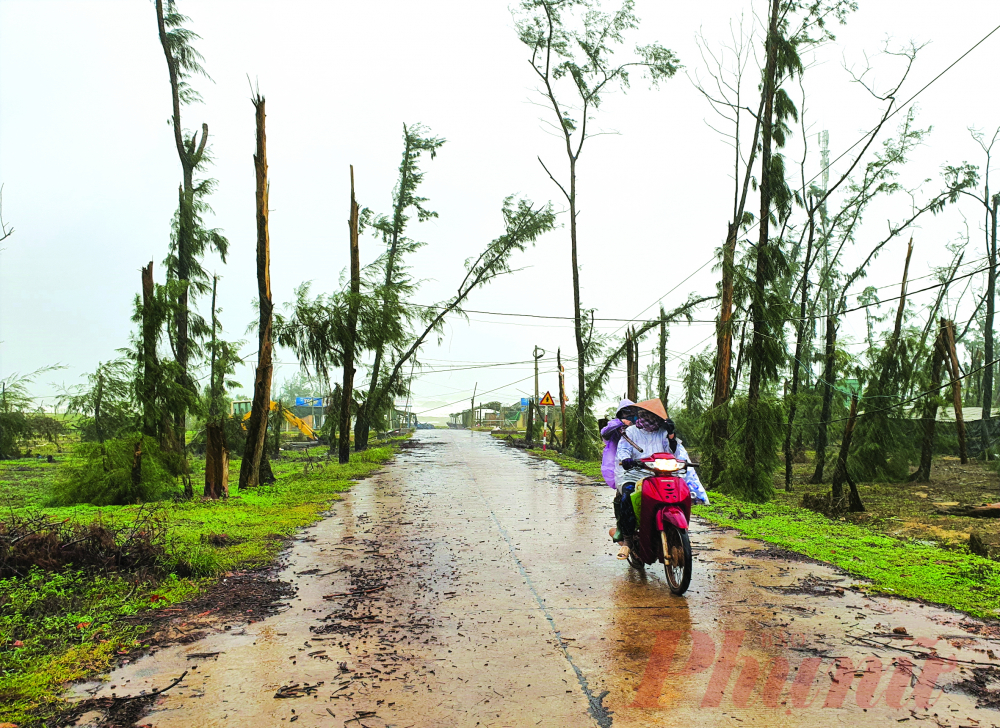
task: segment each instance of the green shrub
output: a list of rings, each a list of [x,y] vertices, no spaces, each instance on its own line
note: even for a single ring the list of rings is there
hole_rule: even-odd
[[[124,505],[165,499],[177,492],[177,483],[168,466],[167,459],[154,439],[137,434],[100,443],[82,443],[77,446],[77,462],[67,464],[55,482],[49,505],[58,506],[86,503],[103,506],[110,505]],[[141,444],[141,454],[138,478],[133,475],[137,448]]]
[[[23,412],[13,411],[9,412],[0,412],[0,460],[19,456],[19,445],[23,439],[30,435],[31,431],[28,419]]]
[[[716,489],[725,494],[744,501],[762,503],[769,501],[774,495],[773,475],[779,466],[785,417],[782,403],[772,396],[762,395],[753,413],[749,411],[748,402],[745,396],[734,398],[722,408],[718,414],[729,418],[730,436],[724,447],[723,460],[724,466]],[[753,455],[753,468],[748,463],[749,455]]]
[[[671,413],[671,417],[675,424],[677,436],[683,441],[685,448],[689,451],[697,451],[701,453],[705,450],[707,438],[707,430],[704,413],[701,413],[687,409],[678,409]]]

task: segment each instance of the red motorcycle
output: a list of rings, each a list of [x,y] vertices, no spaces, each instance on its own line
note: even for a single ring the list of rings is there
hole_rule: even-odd
[[[657,453],[638,462],[652,474],[638,483],[632,496],[634,508],[636,498],[640,501],[637,514],[638,527],[633,538],[629,558],[630,565],[638,569],[658,561],[664,563],[666,580],[672,593],[682,595],[689,586],[692,574],[692,557],[688,530],[691,517],[691,494],[684,477],[687,469],[693,464],[677,459],[672,453]]]

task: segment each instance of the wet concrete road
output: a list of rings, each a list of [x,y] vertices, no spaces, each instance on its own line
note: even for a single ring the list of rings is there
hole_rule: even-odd
[[[868,725],[987,726],[1000,722],[997,710],[975,708],[977,699],[955,689],[955,682],[979,676],[988,686],[994,648],[1000,651],[1000,629],[943,610],[891,599],[872,599],[851,588],[852,582],[824,566],[770,557],[757,545],[697,521],[692,532],[696,563],[691,589],[683,598],[670,595],[660,565],[639,574],[617,560],[606,532],[613,522],[610,491],[474,432],[418,431],[414,444],[380,474],[356,485],[319,524],[303,532],[288,554],[282,576],[299,587],[284,613],[188,644],[169,647],[114,672],[104,684],[85,686],[96,696],[129,695],[165,686],[187,669],[186,680],[159,698],[144,723],[154,726],[399,726],[785,726]]]

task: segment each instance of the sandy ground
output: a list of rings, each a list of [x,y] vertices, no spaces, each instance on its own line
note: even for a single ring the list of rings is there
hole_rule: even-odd
[[[691,588],[684,597],[671,596],[659,565],[638,573],[616,559],[606,531],[612,524],[611,490],[507,447],[481,432],[419,430],[414,443],[380,474],[358,484],[315,526],[302,532],[286,556],[282,576],[297,588],[283,612],[257,622],[213,631],[196,642],[165,648],[113,672],[105,682],[79,686],[81,697],[131,696],[165,687],[186,671],[183,681],[156,698],[141,724],[156,726],[384,726],[802,726],[861,725],[988,726],[1000,723],[1000,711],[976,703],[1000,702],[992,692],[1000,629],[940,608],[887,598],[868,598],[847,577],[823,565],[797,560],[696,521],[692,530],[696,566]],[[90,713],[78,725],[98,725],[98,716]]]

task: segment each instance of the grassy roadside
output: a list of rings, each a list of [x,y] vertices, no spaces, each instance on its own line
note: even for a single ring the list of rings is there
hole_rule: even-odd
[[[878,532],[868,525],[839,520],[835,521],[795,505],[791,498],[779,498],[767,504],[747,504],[711,491],[712,506],[695,506],[693,513],[717,525],[735,529],[747,537],[761,540],[833,565],[854,576],[869,580],[871,591],[946,605],[979,617],[1000,617],[1000,564],[964,550],[942,548],[932,543],[909,538],[898,538]],[[600,478],[600,462],[582,461],[550,451],[533,450],[531,454],[551,460],[568,469],[596,478]]]
[[[289,452],[273,464],[277,483],[250,491],[236,492],[239,461],[231,463],[232,496],[226,501],[194,501],[163,504],[156,516],[166,528],[168,557],[175,572],[155,578],[124,575],[95,576],[78,572],[32,572],[24,578],[0,579],[0,723],[34,726],[57,709],[66,684],[109,669],[119,655],[141,646],[146,627],[141,620],[124,621],[120,618],[165,608],[196,596],[221,573],[269,564],[295,530],[314,522],[330,501],[351,487],[353,479],[372,473],[397,452],[393,443],[353,455],[350,464],[322,463],[325,448],[313,448],[310,456]],[[141,515],[136,506],[47,508],[40,507],[59,466],[22,460],[0,464],[0,500],[15,513],[40,512],[57,519],[68,518],[85,522],[97,519],[125,525]],[[205,544],[202,536],[225,534],[224,546]],[[195,483],[199,482],[203,463],[195,460]]]

